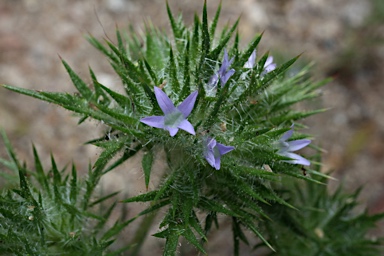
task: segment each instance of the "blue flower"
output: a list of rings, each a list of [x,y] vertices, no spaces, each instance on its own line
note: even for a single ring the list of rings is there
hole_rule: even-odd
[[[274,70],[275,70],[276,66],[276,65],[273,61],[273,56],[269,56],[266,61],[264,65],[264,70],[261,74],[261,76],[263,76],[268,73]]]
[[[244,68],[248,68],[251,69],[255,67],[256,63],[256,50],[254,50],[250,56],[245,64],[244,63]]]
[[[269,56],[266,61],[264,65],[264,69],[261,74],[261,76],[263,76],[268,73],[276,69],[276,65],[273,61],[273,56]],[[251,69],[255,67],[256,65],[256,50],[254,50],[250,56],[247,61],[244,65],[244,68],[248,68]]]
[[[215,139],[211,138],[208,137],[205,142],[205,147],[204,156],[205,158],[211,166],[218,170],[220,169],[221,157],[222,155],[226,154],[234,149],[236,149],[232,146],[228,146],[218,143]]]
[[[292,152],[292,151],[296,151],[305,147],[311,143],[311,140],[305,139],[296,140],[292,141],[286,141],[292,136],[293,132],[293,125],[292,125],[290,130],[283,134],[279,141],[279,149],[277,153],[278,154],[285,157],[291,158],[293,160],[285,160],[283,161],[288,163],[295,164],[299,164],[303,165],[308,166],[310,165],[310,161],[297,154],[293,153]]]
[[[235,70],[233,69],[229,69],[230,66],[234,59],[233,57],[230,61],[228,58],[228,54],[225,48],[224,50],[224,55],[221,67],[220,68],[217,73],[214,74],[210,79],[208,83],[208,85],[212,86],[216,86],[217,83],[220,77],[221,85],[223,88],[224,86],[229,79],[235,72]]]
[[[164,114],[164,116],[153,116],[147,117],[140,119],[141,122],[150,126],[163,129],[168,130],[171,136],[175,136],[179,129],[184,130],[193,135],[195,135],[195,130],[191,123],[186,119],[190,114],[194,106],[198,93],[197,91],[192,93],[176,108],[173,103],[165,93],[158,87],[154,87],[155,96],[160,107]]]

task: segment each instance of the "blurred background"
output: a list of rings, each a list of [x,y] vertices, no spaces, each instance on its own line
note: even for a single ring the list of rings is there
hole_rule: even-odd
[[[303,131],[316,137],[315,143],[324,148],[324,171],[333,171],[333,176],[343,183],[347,191],[352,191],[360,186],[365,186],[359,199],[373,214],[384,210],[384,0],[222,0],[222,13],[218,27],[233,23],[241,15],[239,29],[243,45],[247,44],[255,34],[265,31],[259,50],[260,55],[269,50],[275,56],[278,63],[304,52],[297,67],[313,61],[315,65],[311,74],[318,79],[332,77],[333,81],[323,88],[323,97],[306,108],[323,107],[330,108],[327,112],[305,120],[310,129]],[[74,92],[74,88],[60,61],[60,54],[85,81],[89,82],[88,66],[92,67],[101,82],[112,87],[119,82],[104,57],[85,40],[85,35],[90,34],[100,39],[107,37],[113,39],[116,25],[123,30],[132,26],[137,31],[142,31],[146,22],[150,20],[165,31],[170,31],[164,0],[63,0],[59,1],[45,0],[0,0],[0,83],[9,84],[25,88],[40,90]],[[32,165],[32,140],[48,167],[50,151],[56,156],[59,166],[64,166],[72,161],[78,165],[78,169],[86,171],[88,162],[97,158],[99,151],[93,146],[84,146],[83,142],[102,135],[106,128],[93,121],[77,126],[77,119],[69,112],[52,105],[0,88],[0,127],[5,130],[16,149],[21,159]],[[201,13],[203,1],[169,0],[170,6],[174,13],[182,12],[187,24],[191,23],[195,12]],[[139,164],[133,164],[117,175],[127,177],[133,173],[137,176],[132,183],[115,177],[108,182],[114,186],[125,188],[142,182]],[[208,10],[212,18],[220,0],[208,0]],[[0,155],[5,156],[4,148],[0,143]],[[380,227],[377,232],[384,235],[384,228]]]

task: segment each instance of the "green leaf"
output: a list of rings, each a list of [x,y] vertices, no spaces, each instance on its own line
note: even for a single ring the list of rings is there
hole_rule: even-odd
[[[205,221],[205,225],[204,229],[205,235],[208,234],[208,233],[211,229],[213,221],[216,225],[216,228],[218,228],[217,212],[212,212],[212,211],[208,213],[206,218]]]
[[[1,133],[4,143],[8,156],[12,159],[13,162],[16,166],[19,171],[19,174],[20,176],[20,172],[21,166],[18,159],[8,138],[6,135],[4,130],[1,130]],[[3,86],[8,89],[8,86],[4,85]]]
[[[128,126],[134,126],[135,129],[136,127],[139,122],[140,121],[135,118],[131,117],[124,113],[120,113],[116,110],[102,105],[96,105],[95,103],[95,107],[96,107],[102,112],[112,117]]]
[[[306,176],[305,176],[297,171],[298,170],[288,170],[288,169],[283,172],[283,173],[289,176],[296,177],[294,178],[302,179],[307,181],[314,182],[314,183],[322,185],[326,185],[326,184],[313,178]]]
[[[166,238],[166,241],[163,253],[164,256],[169,256],[176,255],[176,252],[178,244],[179,234],[176,229],[177,228],[173,228],[169,227],[168,230],[169,233],[168,234]]]
[[[107,195],[96,200],[90,204],[89,205],[88,207],[92,207],[96,205],[97,204],[99,204],[110,198],[111,198],[120,193],[119,191],[115,192],[114,192]]]
[[[88,180],[86,182],[86,191],[84,195],[84,197],[82,201],[82,206],[84,210],[88,208],[89,201],[95,188],[97,185],[103,173],[103,170],[107,164],[110,160],[112,158],[125,146],[126,141],[122,139],[118,140],[110,141],[109,146],[105,148],[105,149],[101,154],[95,163],[93,167],[94,171],[90,171]]]
[[[180,90],[180,84],[178,80],[179,80],[177,76],[177,69],[174,57],[172,48],[170,46],[169,55],[169,59],[170,59],[168,67],[169,67],[168,72],[169,76],[168,79],[169,79],[168,83],[171,87],[173,92],[177,94],[179,94]]]
[[[116,28],[116,37],[118,41],[118,48],[121,53],[126,56],[127,56],[126,47],[125,49],[123,41],[121,35],[121,34],[118,28]]]
[[[136,219],[131,219],[127,221],[121,223],[117,221],[118,222],[115,222],[114,226],[107,231],[102,237],[101,240],[107,240],[117,235],[127,226]]]
[[[183,236],[192,244],[203,253],[206,254],[207,254],[203,247],[201,245],[191,229],[189,228],[185,228],[187,229],[183,232]]]
[[[52,170],[51,168],[51,170],[53,174],[53,177],[54,185],[59,186],[61,186],[61,174],[60,174],[58,169],[54,158],[52,154],[50,155],[51,159]]]
[[[62,62],[66,69],[74,85],[78,90],[83,97],[87,100],[91,100],[93,93],[89,88],[86,83],[82,80],[81,79],[71,68],[63,59]]]
[[[106,168],[103,173],[104,174],[114,169],[123,163],[131,157],[132,157],[143,147],[141,146],[143,145],[139,144],[134,148],[133,149],[127,148],[124,151],[124,153],[122,157],[121,157],[113,163]]]
[[[166,37],[161,35],[156,29],[151,26],[150,27],[146,26],[146,39],[145,58],[147,63],[143,63],[146,65],[147,69],[151,76],[154,81],[157,81],[156,84],[159,82],[158,79],[153,79],[156,77],[154,72],[156,72],[163,69],[165,66],[166,55],[165,50],[169,48],[170,43]],[[149,66],[153,68],[150,69],[156,70],[152,73],[148,68]]]
[[[222,5],[222,1],[221,0],[217,9],[214,17],[211,24],[210,31],[210,38],[212,38],[213,40],[215,33],[216,29],[220,14]]]
[[[234,245],[234,255],[238,256],[239,254],[240,256],[240,240],[244,242],[245,244],[249,245],[249,243],[246,237],[241,229],[240,224],[240,222],[236,219],[238,218],[232,218],[232,229]]]
[[[138,214],[134,219],[138,218],[139,217],[153,212],[156,211],[161,208],[169,204],[170,202],[170,200],[162,200],[164,201],[159,201],[159,202],[152,205],[143,211]]]
[[[201,197],[198,203],[198,207],[212,212],[217,212],[225,214],[225,215],[234,216],[234,217],[239,216],[238,214],[219,203],[215,200],[211,200],[207,198],[203,197]]]
[[[154,158],[154,154],[152,149],[148,150],[150,151],[144,152],[144,154],[142,160],[142,164],[143,170],[144,172],[146,189],[148,190],[148,183],[149,185],[151,171]]]
[[[275,250],[272,246],[264,237],[257,229],[250,220],[242,220],[241,223],[247,227],[259,237],[271,250],[275,252]]]
[[[98,41],[98,40],[91,35],[90,35],[86,37],[86,38],[90,44],[94,46],[94,47],[100,51],[109,58],[112,62],[116,63],[120,62],[119,61],[118,57],[105,48],[105,46]]]
[[[269,119],[270,122],[275,125],[281,125],[279,124],[295,121],[300,120],[316,114],[325,112],[328,109],[317,109],[319,110],[307,111],[299,111],[295,112],[287,113],[284,115],[273,117]]]
[[[72,204],[75,204],[77,201],[77,196],[79,192],[79,188],[77,184],[77,172],[76,168],[74,164],[72,164],[72,173],[71,171],[72,177],[70,183],[70,200]]]
[[[239,59],[240,55],[239,57],[239,51],[240,37],[239,32],[237,29],[236,33],[231,54],[234,55],[234,63],[237,63]]]
[[[177,176],[176,172],[172,172],[166,179],[164,183],[160,188],[157,193],[156,196],[153,201],[156,201],[163,197],[166,193],[167,195],[171,189],[171,186],[174,181],[175,180]]]
[[[22,168],[20,168],[19,171],[19,175],[20,189],[19,193],[21,197],[22,197],[28,201],[34,201],[33,197],[30,190],[28,183],[26,179],[26,173],[24,169]],[[34,204],[34,206],[37,206],[37,204]]]
[[[61,175],[58,170],[53,156],[51,153],[51,160],[52,168],[51,170],[53,174],[53,189],[55,201],[55,203],[61,204],[62,202],[62,195],[59,191],[59,187],[62,185],[61,182]]]
[[[148,83],[149,81],[144,79],[144,76],[141,76],[141,75],[136,65],[126,56],[120,52],[118,48],[111,43],[109,42],[107,42],[108,45],[113,52],[120,58],[120,62],[119,64],[123,66],[125,70],[126,75],[130,77],[132,80],[141,84],[144,83]]]
[[[158,78],[156,74],[151,67],[148,62],[144,59],[143,58],[142,62],[144,65],[151,78],[154,85],[160,84],[159,83],[159,82]]]
[[[238,66],[243,66],[249,58],[254,50],[256,50],[257,47],[259,43],[260,42],[264,32],[263,32],[259,35],[257,35],[249,45],[248,47],[241,56],[238,61],[233,65]]]
[[[48,184],[48,178],[45,174],[39,157],[36,149],[34,145],[33,146],[33,151],[35,166],[36,173],[36,177],[41,186],[42,186],[49,196],[51,196],[51,192],[50,188]]]
[[[159,191],[150,191],[150,192],[140,195],[130,198],[120,201],[120,202],[124,203],[137,202],[141,202],[156,201],[153,199],[155,199]],[[168,197],[168,195],[167,194],[163,194],[163,197],[161,197],[157,200],[161,200]]]
[[[227,82],[224,87],[220,90],[218,100],[216,101],[214,106],[211,112],[206,119],[205,123],[203,125],[204,129],[210,129],[210,127],[214,124],[217,119],[217,118],[219,111],[220,113],[221,107],[228,98],[227,96],[228,94],[228,88],[230,83],[228,82]]]
[[[144,83],[148,84],[152,86],[154,86],[156,85],[156,81],[153,80],[152,77],[148,71],[146,66],[145,65],[144,61],[140,59],[140,60],[137,61],[140,73],[140,75],[143,79]]]
[[[246,237],[241,228],[240,223],[237,218],[233,217],[232,220],[232,231],[234,235],[234,237],[239,238],[246,244],[249,245],[248,239]],[[235,240],[237,240],[236,238]]]
[[[285,63],[274,70],[266,74],[263,79],[260,83],[257,88],[258,91],[264,90],[269,83],[271,81],[277,77],[278,75],[282,73],[286,70],[293,64],[297,61],[296,60],[302,55],[298,55]],[[259,65],[259,67],[264,67],[264,63],[263,65]]]
[[[210,38],[208,25],[207,10],[207,4],[206,0],[204,0],[203,14],[202,21],[202,44],[201,48],[203,51],[203,53],[201,57],[202,59],[201,58],[202,62],[206,57],[208,54],[210,50]]]
[[[171,26],[175,39],[181,38],[180,31],[176,22],[174,18],[168,3],[168,0],[166,0],[166,4],[167,12]]]
[[[13,161],[10,161],[3,159],[0,158],[0,163],[4,166],[12,171],[16,174],[18,173],[18,169],[16,165]],[[1,173],[0,175],[4,175],[4,177],[6,176],[12,179],[12,175],[10,175],[6,173]]]
[[[226,34],[224,38],[222,38],[218,46],[209,54],[209,58],[212,59],[217,59],[217,58],[222,50],[223,50],[232,36],[234,31],[235,31],[239,23],[240,19],[241,18],[238,18],[234,25],[231,27],[230,31]]]
[[[198,54],[200,39],[200,22],[199,18],[195,12],[194,19],[194,24],[192,37],[191,42],[191,55],[193,59],[196,59]]]
[[[100,85],[101,85],[98,81],[95,74],[94,74],[93,70],[89,67],[89,71],[93,82],[94,90],[95,88],[94,102],[107,106],[110,104],[110,100],[109,98],[104,92],[101,88]]]
[[[102,220],[99,221],[95,227],[94,226],[93,233],[95,234],[100,233],[98,232],[106,230],[104,228],[111,215],[117,204],[116,200],[115,202],[114,202],[110,205],[108,209],[105,210],[103,209],[104,215],[103,213]],[[100,205],[100,208],[105,208],[103,206],[103,205]]]
[[[236,166],[236,169],[243,174],[250,175],[256,177],[262,178],[267,180],[276,181],[278,180],[278,175],[274,173],[264,170],[254,168],[250,167],[242,166]]]
[[[128,72],[125,67],[120,64],[113,63],[111,64],[114,70],[119,76],[121,79],[123,83],[125,91],[126,91],[127,95],[131,97],[135,95],[139,95],[142,93],[138,86],[138,83],[133,80],[129,75]]]
[[[179,100],[183,99],[189,95],[190,93],[190,70],[190,42],[188,41],[186,45],[184,56],[184,78],[182,90],[180,94]]]
[[[150,101],[152,105],[153,109],[155,113],[160,111],[160,109],[157,102],[155,95],[151,88],[149,88],[149,86],[145,84],[143,84],[143,86],[145,93],[147,97]]]

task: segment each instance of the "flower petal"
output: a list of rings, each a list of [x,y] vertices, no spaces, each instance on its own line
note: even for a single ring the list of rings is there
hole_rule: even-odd
[[[285,141],[289,139],[293,134],[293,129],[290,130],[283,134],[280,140],[283,141]]]
[[[140,123],[141,122],[148,125],[152,127],[159,128],[164,128],[164,116],[149,116],[151,117],[147,117],[140,119]]]
[[[206,141],[206,144],[207,148],[213,152],[213,148],[215,147],[217,143],[215,139],[211,138],[208,137]]]
[[[234,57],[233,57],[229,60],[228,65],[228,67],[231,65],[234,60]]]
[[[206,152],[204,156],[207,161],[211,166],[215,168],[215,160],[214,156],[213,151],[210,150]]]
[[[185,119],[186,120],[184,120],[178,125],[178,129],[179,128],[193,135],[195,135],[195,131],[193,126],[192,125],[189,121]]]
[[[221,76],[220,80],[221,78],[221,86],[223,87],[229,79],[235,72],[235,70],[233,69],[231,69],[222,76]]]
[[[210,87],[214,87],[217,83],[219,79],[217,74],[215,74],[211,76],[209,80],[208,85]]]
[[[226,49],[224,49],[224,55],[223,59],[222,64],[218,72],[218,74],[221,78],[222,77],[226,74],[227,70],[233,61],[235,59],[233,58],[230,60],[228,60],[228,53]]]
[[[250,69],[255,67],[256,61],[256,50],[254,50],[247,61],[244,65],[244,68],[248,68]]]
[[[224,54],[222,64],[218,72],[221,75],[223,75],[229,66],[228,55],[228,53],[226,49],[224,49]]]
[[[198,93],[198,91],[196,91],[192,93],[177,107],[179,111],[183,113],[184,117],[187,118],[190,114],[194,106]]]
[[[285,156],[286,156],[293,159],[294,160],[288,160],[283,162],[286,162],[294,164],[298,164],[308,166],[310,165],[310,161],[297,154],[293,153],[286,153]]]
[[[264,67],[266,67],[271,64],[273,63],[273,56],[269,56],[266,61],[264,65]]]
[[[174,111],[175,107],[174,105],[167,95],[159,88],[155,86],[154,89],[155,95],[158,103],[160,107],[164,113],[165,114],[172,113],[170,112]]]
[[[215,157],[215,163],[214,168],[217,170],[221,169],[220,168],[221,161],[221,157],[220,156],[216,156],[218,157]]]
[[[234,149],[236,149],[232,146],[227,146],[220,143],[217,143],[216,145],[220,153],[220,155],[223,155],[233,150]]]
[[[291,141],[287,142],[289,146],[288,149],[288,151],[295,151],[301,149],[305,147],[311,143],[311,140],[306,139],[303,139],[299,140]]]
[[[170,132],[170,136],[173,137],[176,135],[179,129],[177,128],[167,127],[166,129]]]
[[[276,64],[274,63],[271,64],[265,67],[264,72],[268,73],[276,69]]]

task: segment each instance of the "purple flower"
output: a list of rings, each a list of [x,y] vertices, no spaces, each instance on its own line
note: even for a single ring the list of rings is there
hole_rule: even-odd
[[[264,65],[264,70],[261,75],[262,76],[274,70],[275,70],[276,66],[275,62],[274,64],[273,61],[273,56],[269,56],[266,61]]]
[[[276,69],[276,65],[277,64],[273,63],[273,56],[269,56],[266,61],[264,65],[264,69],[262,73],[261,72],[261,76],[263,76],[268,73]],[[244,68],[247,68],[251,69],[255,67],[256,65],[256,50],[254,50],[250,56],[247,61],[244,65]]]
[[[169,98],[160,88],[154,87],[155,96],[160,107],[164,114],[164,116],[153,116],[147,117],[140,119],[141,122],[150,126],[163,129],[169,131],[171,136],[175,136],[179,129],[184,130],[193,135],[195,135],[195,131],[191,123],[186,119],[190,114],[194,106],[198,94],[198,90],[192,93],[176,108],[172,102]]]
[[[256,63],[256,50],[254,50],[245,64],[244,63],[244,68],[248,68],[251,69],[255,67]]]
[[[303,148],[311,143],[311,140],[305,139],[296,140],[292,141],[286,141],[292,136],[293,132],[293,125],[292,125],[290,130],[283,134],[279,141],[279,150],[277,154],[293,159],[291,160],[286,160],[284,161],[293,164],[299,164],[303,165],[308,166],[310,165],[310,161],[297,154],[293,153],[292,152]]]
[[[205,142],[205,149],[204,156],[210,165],[216,169],[217,170],[221,169],[220,168],[221,156],[233,150],[235,148],[232,146],[226,146],[217,142],[215,139],[211,138],[208,137]]]
[[[228,60],[228,54],[225,48],[224,51],[224,56],[221,67],[220,68],[217,73],[214,74],[210,79],[208,84],[211,86],[212,86],[216,85],[220,77],[221,85],[223,88],[224,86],[229,79],[235,72],[235,70],[233,69],[228,70],[230,66],[234,59]]]

